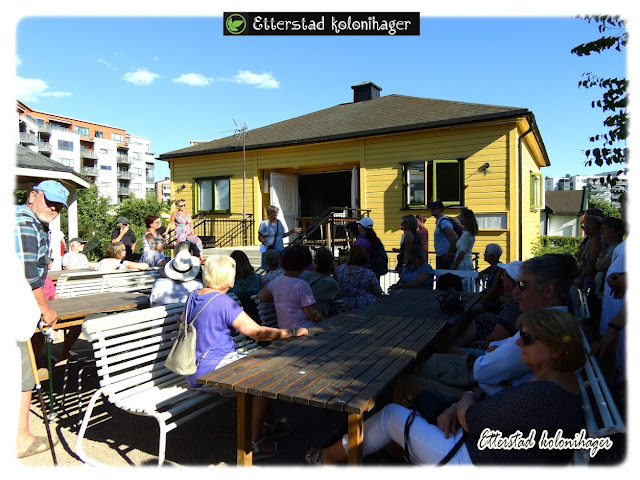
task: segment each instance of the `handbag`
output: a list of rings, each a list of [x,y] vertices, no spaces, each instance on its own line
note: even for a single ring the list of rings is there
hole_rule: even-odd
[[[456,290],[452,287],[448,287],[443,294],[439,299],[442,312],[452,313],[455,314],[464,312],[464,301],[460,292]]]
[[[196,346],[197,330],[193,324],[199,315],[208,305],[213,299],[220,295],[219,293],[210,299],[195,316],[191,322],[188,321],[188,307],[193,293],[192,291],[185,306],[184,321],[179,324],[178,335],[164,363],[165,367],[177,374],[182,375],[193,375],[197,370],[198,363],[209,353],[209,350],[202,355],[200,359],[196,360]]]
[[[458,399],[445,393],[434,390],[422,390],[415,402],[417,408],[412,411],[405,422],[404,435],[404,457],[407,462],[411,464],[409,453],[409,438],[410,428],[417,414],[432,424],[437,424],[437,416]],[[468,432],[464,431],[456,443],[436,466],[446,465],[461,447],[468,437]]]

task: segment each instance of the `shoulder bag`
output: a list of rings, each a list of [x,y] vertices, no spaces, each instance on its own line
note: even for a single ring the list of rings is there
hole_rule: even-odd
[[[179,324],[178,335],[172,348],[165,361],[165,367],[177,374],[182,375],[192,375],[197,371],[196,350],[196,345],[197,331],[193,324],[199,315],[208,305],[212,300],[221,294],[219,293],[211,298],[194,317],[190,323],[188,320],[188,306],[192,297],[194,292],[192,292],[187,301],[184,314],[184,321]],[[201,360],[208,354],[207,350],[199,360]]]

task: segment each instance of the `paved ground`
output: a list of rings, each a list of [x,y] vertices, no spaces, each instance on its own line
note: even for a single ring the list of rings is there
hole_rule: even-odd
[[[155,419],[129,414],[99,401],[83,442],[85,453],[107,465],[114,466],[132,466],[157,465],[158,443],[158,427]],[[165,465],[184,466],[214,466],[235,465],[236,420],[235,400],[231,400],[206,414],[168,433]],[[295,427],[292,434],[278,440],[281,453],[276,457],[257,462],[256,466],[301,466],[305,464],[303,454],[309,446],[326,446],[346,432],[346,414],[295,404],[274,401],[273,406],[276,415],[285,417]],[[76,391],[76,374],[70,374],[70,394],[62,407],[62,391],[63,369],[59,369],[53,379],[56,417],[52,423],[52,429],[61,439],[55,450],[59,466],[79,466],[83,464],[76,454],[78,399]],[[38,396],[34,394],[31,411],[30,426],[35,435],[46,435]],[[97,387],[97,379],[90,369],[83,377],[82,412]],[[23,465],[51,466],[53,461],[49,452],[20,460]],[[399,463],[384,453],[366,460],[370,464],[392,464]],[[48,383],[44,382],[42,387],[45,404],[49,408]],[[59,339],[51,348],[54,355],[60,351]],[[89,345],[81,337],[75,346]],[[379,403],[384,405],[388,399]]]

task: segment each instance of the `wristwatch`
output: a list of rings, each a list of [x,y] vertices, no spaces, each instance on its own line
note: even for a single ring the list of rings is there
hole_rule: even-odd
[[[607,326],[615,330],[615,331],[619,332],[624,328],[619,326],[618,326],[614,324],[611,322],[609,322]]]
[[[295,332],[295,328],[291,328],[290,331],[291,329],[291,333],[294,338],[296,336]]]

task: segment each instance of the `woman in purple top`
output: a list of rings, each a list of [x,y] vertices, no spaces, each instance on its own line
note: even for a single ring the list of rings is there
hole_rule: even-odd
[[[195,374],[185,377],[190,387],[221,394],[224,390],[208,387],[202,387],[196,383],[196,378],[204,374],[241,358],[237,352],[233,336],[236,330],[256,340],[272,340],[307,335],[309,330],[302,327],[287,329],[279,329],[260,326],[244,312],[236,302],[226,295],[227,291],[234,286],[235,272],[235,261],[229,256],[214,255],[209,257],[203,268],[203,280],[204,288],[193,291],[188,298],[185,310],[187,317],[180,320],[192,322],[197,331],[196,356],[198,367]],[[263,442],[265,433],[273,433],[266,427],[274,424],[267,397],[254,397],[253,402],[252,435],[254,459],[276,455],[278,452],[276,443]]]
[[[305,281],[299,278],[307,263],[307,258],[303,247],[299,245],[291,245],[284,250],[281,257],[281,264],[286,273],[278,277],[267,284],[256,296],[257,300],[265,302],[274,302],[278,321],[278,326],[282,328],[311,327],[325,318],[316,310],[316,302],[309,284]]]

